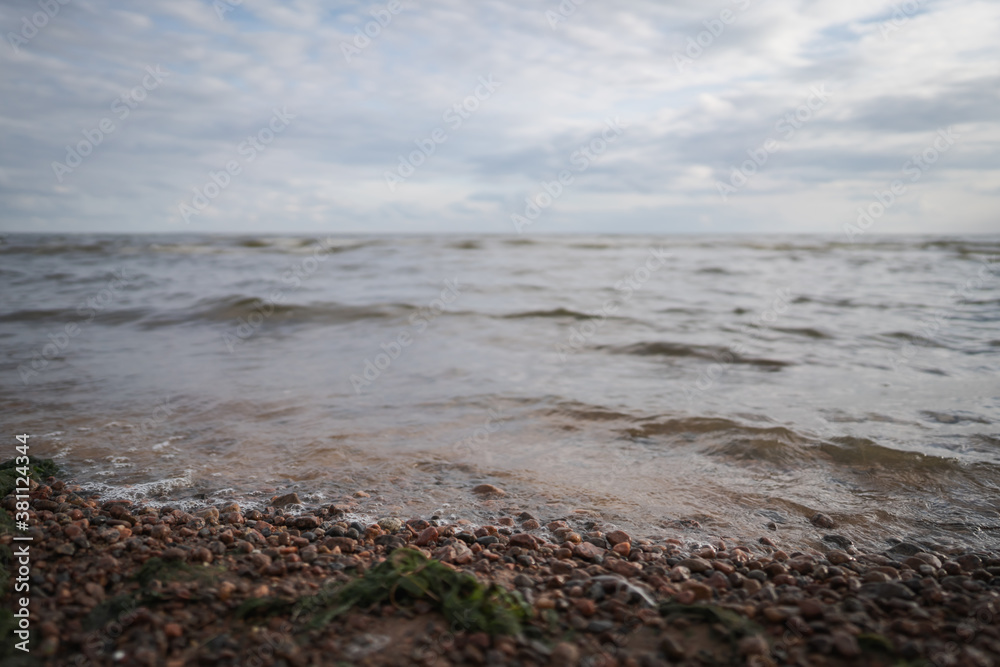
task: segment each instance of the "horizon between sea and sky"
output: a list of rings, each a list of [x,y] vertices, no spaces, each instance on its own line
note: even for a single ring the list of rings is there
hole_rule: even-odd
[[[634,2],[622,7],[584,0],[460,4],[452,0],[273,4],[255,0],[156,0],[134,7],[101,0],[16,0],[0,6],[0,233],[384,234],[817,233],[855,241],[867,234],[974,234],[1000,231],[1000,135],[999,4],[972,0],[877,2],[819,0]]]

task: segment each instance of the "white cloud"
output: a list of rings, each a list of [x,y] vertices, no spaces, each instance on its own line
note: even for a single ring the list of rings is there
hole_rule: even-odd
[[[921,2],[919,11],[893,20],[893,4],[825,1],[633,3],[626,8],[587,2],[553,30],[544,16],[556,1],[520,7],[510,2],[402,1],[403,8],[347,61],[342,51],[387,3],[270,3],[247,0],[220,18],[209,1],[161,0],[125,10],[107,0],[73,1],[15,52],[8,40],[0,52],[0,229],[46,231],[312,231],[511,231],[510,214],[570,163],[570,156],[610,118],[621,117],[630,127],[544,214],[531,231],[810,231],[834,234],[938,127],[960,126],[964,137],[881,221],[880,231],[988,231],[1000,192],[994,158],[999,143],[996,31],[1000,6],[985,1]],[[190,224],[183,223],[178,207],[228,161],[240,158],[238,145],[266,126],[274,108],[286,107],[298,117]],[[724,204],[715,185],[775,131],[775,123],[806,100],[810,84],[828,84],[831,98]],[[393,193],[383,175],[436,128],[447,129],[447,140]],[[503,85],[455,129],[441,115],[474,92],[479,77],[492,75]],[[106,117],[116,126],[60,183],[52,169]],[[112,110],[113,101],[141,85],[147,68],[159,64],[171,74],[121,119]],[[20,31],[21,18],[37,11],[35,2],[18,1],[0,8],[3,35]],[[690,49],[698,53],[680,72],[675,57]]]

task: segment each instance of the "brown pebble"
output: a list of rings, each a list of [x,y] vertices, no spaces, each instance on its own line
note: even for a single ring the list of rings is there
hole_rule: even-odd
[[[703,573],[713,569],[710,562],[702,558],[695,557],[693,558],[688,558],[681,561],[678,565],[686,568],[694,573]]]
[[[593,599],[586,598],[582,598],[575,601],[575,607],[582,615],[589,618],[597,612],[597,606]]]
[[[625,532],[620,530],[616,530],[605,535],[605,539],[613,546],[623,543],[631,543],[631,537]]]
[[[604,556],[604,550],[588,542],[584,542],[574,546],[573,553],[576,557],[588,560],[598,560]]]
[[[827,552],[826,557],[829,562],[834,565],[840,565],[855,559],[845,552],[838,550]]]
[[[181,561],[186,560],[188,552],[178,547],[172,547],[165,549],[162,553],[162,559],[169,561]]]
[[[738,645],[741,656],[757,656],[766,654],[769,649],[766,639],[760,635],[752,635],[741,638]]]
[[[826,529],[834,528],[836,524],[832,518],[822,513],[816,513],[808,520],[815,526]]]
[[[176,623],[168,623],[164,625],[163,630],[167,637],[172,638],[179,638],[183,635],[183,631],[182,626]]]
[[[523,521],[521,525],[524,530],[535,530],[540,528],[540,523],[535,519],[530,519]]]
[[[429,543],[437,541],[439,537],[439,533],[438,528],[434,526],[431,526],[421,531],[414,541],[414,545],[419,546],[427,546]]]
[[[519,547],[531,550],[535,550],[539,547],[535,537],[526,533],[517,533],[519,534],[512,535],[509,540],[509,546],[515,547]]]
[[[833,632],[832,636],[834,647],[840,654],[848,658],[853,658],[860,655],[860,648],[856,638],[852,635],[845,632]]]
[[[224,602],[227,601],[236,590],[237,589],[236,585],[228,581],[223,581],[219,586],[218,599]]]
[[[614,545],[612,550],[620,555],[624,557],[628,557],[631,551],[631,544],[628,542],[622,542]]]
[[[580,658],[580,651],[578,647],[573,644],[566,642],[561,642],[552,649],[550,656],[550,664],[554,666],[561,666],[565,665],[571,667],[578,665]]]
[[[295,492],[275,497],[271,499],[271,505],[276,508],[280,508],[294,504],[303,504]]]
[[[609,570],[625,577],[633,577],[639,575],[642,571],[641,565],[624,560],[615,558],[607,560],[604,566]]]
[[[712,589],[707,585],[691,580],[693,581],[688,581],[683,584],[683,591],[691,593],[694,601],[703,600],[712,600]]]

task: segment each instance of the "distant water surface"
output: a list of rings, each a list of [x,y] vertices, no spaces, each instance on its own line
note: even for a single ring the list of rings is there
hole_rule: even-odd
[[[546,519],[575,514],[649,535],[769,537],[815,547],[823,534],[838,533],[866,547],[887,548],[889,538],[944,544],[1000,546],[1000,238],[863,237],[855,244],[823,237],[352,237],[50,236],[9,235],[0,247],[0,395],[3,433],[30,433],[33,454],[55,457],[79,481],[111,495],[175,502],[235,498],[254,505],[285,489],[317,502],[366,489],[372,514],[453,515],[487,521],[501,510],[528,510]],[[501,501],[478,500],[469,489],[486,481],[508,491]],[[806,520],[817,511],[834,517],[836,529],[816,529]]]

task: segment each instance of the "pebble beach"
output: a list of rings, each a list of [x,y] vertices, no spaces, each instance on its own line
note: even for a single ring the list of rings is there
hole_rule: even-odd
[[[491,484],[468,489],[468,504],[495,518],[487,525],[438,517],[377,517],[368,513],[374,499],[363,490],[320,506],[305,505],[295,493],[274,496],[263,509],[246,509],[235,503],[189,510],[118,499],[106,500],[82,487],[52,478],[32,482],[30,498],[32,654],[26,659],[5,644],[4,665],[434,665],[964,665],[990,666],[1000,658],[1000,555],[901,542],[882,553],[862,553],[848,543],[826,551],[788,548],[766,536],[743,541],[726,536],[691,542],[682,526],[672,535],[643,536],[612,529],[584,513],[555,517],[519,511],[517,500]],[[376,597],[350,599],[350,592],[394,572],[404,574]],[[0,543],[8,554],[19,531],[5,530]],[[6,587],[4,609],[13,609],[12,588]],[[15,496],[2,500],[4,511],[13,513]]]

